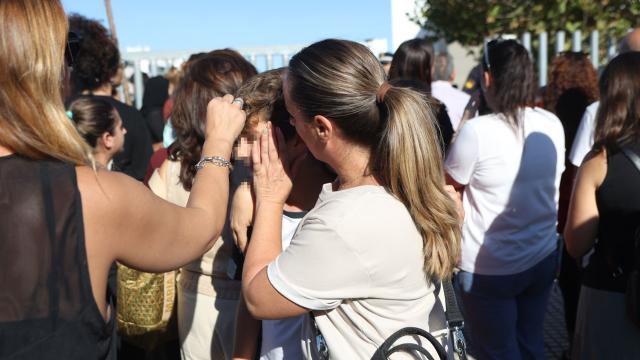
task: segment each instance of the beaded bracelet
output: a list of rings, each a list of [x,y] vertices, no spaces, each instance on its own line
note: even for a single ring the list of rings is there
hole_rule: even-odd
[[[221,167],[226,167],[230,170],[229,171],[233,170],[233,165],[227,160],[222,157],[218,156],[213,156],[209,157],[203,157],[195,166],[195,167],[197,171],[203,168],[206,164],[210,164]]]

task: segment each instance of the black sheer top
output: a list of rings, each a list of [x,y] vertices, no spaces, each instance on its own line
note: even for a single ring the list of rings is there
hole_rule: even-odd
[[[0,359],[105,359],[113,356],[112,339],[114,328],[113,315],[109,322],[105,322],[93,298],[89,276],[85,246],[81,200],[77,185],[75,166],[56,161],[32,161],[16,155],[0,157]]]

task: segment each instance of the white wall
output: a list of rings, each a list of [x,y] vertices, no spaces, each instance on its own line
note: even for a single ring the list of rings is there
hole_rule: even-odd
[[[402,42],[416,37],[421,32],[421,27],[415,23],[411,21],[407,15],[407,13],[412,14],[415,12],[415,7],[416,5],[414,0],[390,0],[391,6],[391,24],[392,32],[391,30],[392,37],[390,50],[395,51]]]

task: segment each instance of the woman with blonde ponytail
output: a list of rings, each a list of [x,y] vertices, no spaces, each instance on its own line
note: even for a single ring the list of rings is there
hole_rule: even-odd
[[[106,300],[107,279],[110,266],[115,260],[141,271],[158,272],[173,270],[199,257],[209,249],[220,235],[225,218],[228,193],[228,161],[233,143],[243,128],[245,116],[230,95],[212,100],[207,109],[205,139],[202,149],[203,156],[216,157],[218,162],[207,161],[195,177],[187,208],[182,208],[161,200],[141,184],[125,175],[88,167],[90,150],[65,113],[61,97],[64,62],[67,22],[64,10],[58,0],[1,0],[0,6],[0,144],[0,290],[0,359],[111,359],[115,357],[113,339],[115,310]]]
[[[415,326],[431,332],[446,344],[442,292],[436,291],[438,281],[450,276],[458,256],[460,241],[460,223],[455,204],[446,192],[440,146],[429,105],[423,96],[413,90],[394,87],[386,83],[383,69],[375,57],[366,47],[353,42],[338,40],[325,40],[307,47],[292,58],[285,77],[284,90],[285,103],[297,132],[314,156],[337,172],[337,180],[324,186],[316,205],[301,222],[288,248],[282,253],[280,238],[283,205],[291,188],[291,182],[286,173],[287,162],[280,159],[274,138],[275,129],[264,133],[253,149],[254,183],[256,199],[255,220],[243,271],[243,293],[248,309],[256,318],[267,319],[283,318],[311,312],[326,341],[331,359],[370,359],[377,347],[391,334],[404,327]]]

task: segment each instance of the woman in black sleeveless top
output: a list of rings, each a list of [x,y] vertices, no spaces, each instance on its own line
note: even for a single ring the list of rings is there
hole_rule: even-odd
[[[181,208],[159,199],[140,183],[122,174],[91,168],[90,149],[83,141],[64,111],[61,95],[62,75],[66,69],[64,64],[67,30],[66,16],[59,0],[1,0],[0,6],[0,163],[0,359],[105,359],[112,355],[113,310],[108,305],[106,291],[109,268],[114,260],[147,272],[165,272],[186,264],[204,254],[219,236],[224,223],[228,193],[228,161],[207,161],[196,176],[187,208]],[[230,94],[209,102],[203,156],[229,159],[233,142],[243,128],[245,116]]]
[[[625,293],[628,275],[635,263],[635,244],[640,238],[640,171],[624,153],[623,148],[640,156],[640,56],[640,52],[621,54],[611,61],[602,74],[600,89],[602,97],[597,116],[594,147],[579,170],[564,232],[567,248],[570,254],[578,259],[594,249],[584,274],[579,303],[572,354],[573,359],[609,358],[614,359],[640,359],[640,329],[630,321],[625,312]]]

